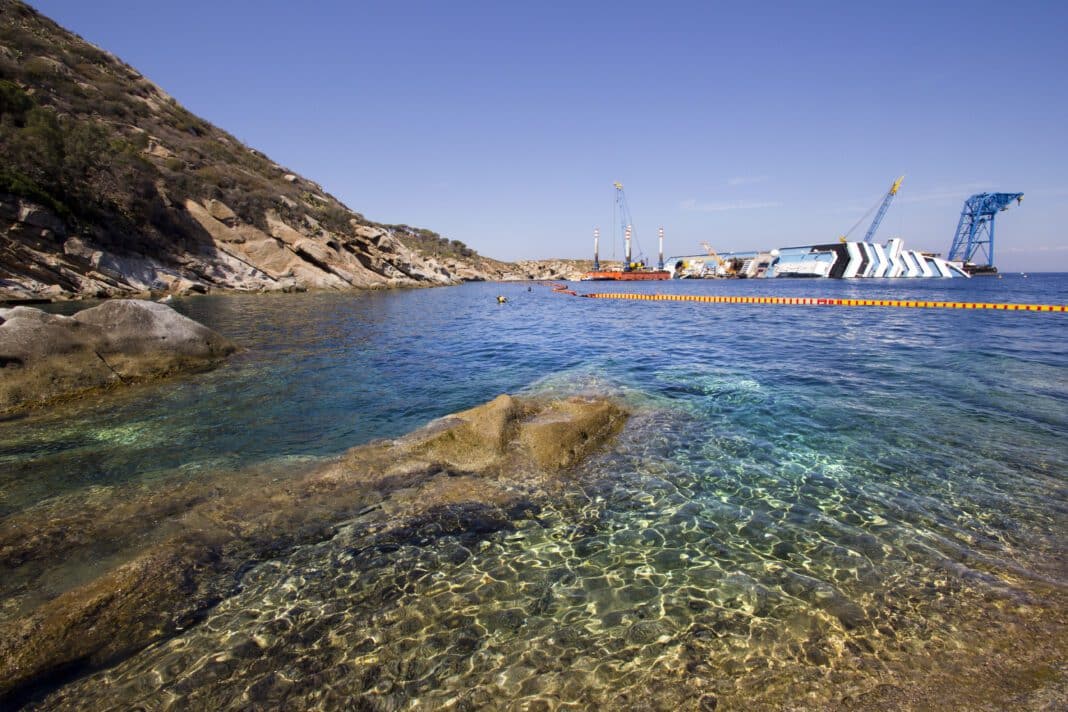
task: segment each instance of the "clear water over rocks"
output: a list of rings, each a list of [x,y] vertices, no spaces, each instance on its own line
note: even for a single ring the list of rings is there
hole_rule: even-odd
[[[178,301],[177,308],[246,348],[221,370],[0,424],[0,517],[84,501],[123,487],[162,488],[206,472],[288,471],[378,437],[391,437],[504,392],[615,394],[635,411],[615,446],[579,467],[560,496],[505,530],[383,543],[367,538],[364,518],[346,521],[332,539],[300,547],[242,572],[239,590],[191,628],[105,669],[69,680],[30,704],[52,709],[721,709],[860,709],[876,707],[1051,707],[1064,689],[1068,435],[1068,323],[1058,314],[612,302],[564,297],[539,286],[483,284],[418,292],[206,297]],[[1068,303],[1068,276],[1032,276],[916,283],[712,282],[632,287],[693,292]]]

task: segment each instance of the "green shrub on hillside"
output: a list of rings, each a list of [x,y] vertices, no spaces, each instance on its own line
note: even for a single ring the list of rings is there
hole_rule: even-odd
[[[459,240],[451,240],[427,229],[421,228],[415,228],[405,225],[393,225],[387,226],[409,247],[429,257],[461,259],[478,257],[478,253]]]
[[[117,137],[98,121],[58,114],[52,107],[41,106],[25,91],[11,81],[0,81],[0,159],[4,167],[0,175],[0,189],[46,204],[66,219],[96,217],[101,211],[128,214],[145,198],[143,185],[152,185],[158,171],[140,156],[140,150],[147,141],[147,136],[139,135],[132,140]]]
[[[0,80],[0,119],[14,123],[24,121],[26,113],[34,106],[34,102],[24,90],[13,82],[6,80]]]

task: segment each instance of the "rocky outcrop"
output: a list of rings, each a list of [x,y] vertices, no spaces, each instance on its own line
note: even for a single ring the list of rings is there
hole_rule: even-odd
[[[609,399],[580,397],[558,400],[505,397],[435,422],[403,438],[355,448],[341,458],[302,475],[280,479],[273,473],[248,473],[170,484],[165,491],[123,489],[92,501],[50,502],[6,518],[0,537],[0,592],[9,600],[36,595],[50,570],[85,556],[102,554],[125,561],[85,582],[63,578],[69,588],[23,614],[0,623],[0,703],[64,668],[104,665],[196,622],[206,609],[238,588],[240,571],[250,562],[281,554],[297,544],[325,539],[346,521],[360,527],[367,546],[389,542],[424,543],[445,534],[476,538],[511,526],[511,521],[535,514],[540,500],[568,482],[562,475],[611,442],[626,421],[627,411]],[[115,542],[149,542],[118,557]]]
[[[25,199],[0,192],[0,301],[14,302],[65,299],[146,296],[153,292],[182,294],[203,293],[213,288],[256,290],[293,288],[291,284],[277,284],[255,267],[233,258],[223,251],[184,253],[177,250],[150,255],[132,252],[121,253],[100,245],[100,236],[88,229],[73,235],[50,210]],[[51,221],[53,229],[21,220],[22,215],[31,215],[36,223]]]
[[[223,290],[252,291],[336,290],[449,285],[465,281],[458,264],[451,270],[408,249],[386,229],[360,225],[350,226],[351,232],[330,232],[310,218],[295,228],[272,210],[262,216],[268,232],[242,221],[225,203],[216,199],[184,202],[185,213],[207,237],[197,252],[174,251],[153,256],[116,253],[100,246],[91,234],[68,235],[62,221],[49,210],[26,199],[0,194],[0,301],[43,300],[84,297],[125,297],[155,293],[186,294]]]
[[[517,279],[536,280],[556,280],[577,281],[587,272],[592,271],[592,262],[587,260],[549,260],[531,260],[514,263],[512,270]]]
[[[46,208],[27,199],[0,193],[0,302],[52,301],[60,299],[146,296],[150,294],[195,294],[216,291],[279,291],[373,289],[452,285],[470,281],[576,280],[591,267],[583,261],[551,260],[508,263],[482,258],[467,259],[426,257],[409,248],[390,229],[353,222],[345,231],[330,231],[309,215],[297,225],[272,209],[262,214],[266,230],[244,221],[227,205],[218,199],[188,200],[182,206],[187,217],[204,233],[201,246],[195,251],[169,250],[150,255],[116,251],[103,246],[91,230],[72,235],[62,220]]]
[[[235,345],[215,332],[162,304],[137,300],[117,300],[84,310],[71,317],[52,314],[27,306],[0,309],[0,412],[7,410],[69,397],[92,390],[157,378],[184,371],[201,370],[215,366],[236,349]]]
[[[581,260],[560,260],[556,259],[538,260],[528,260],[510,263],[481,258],[468,261],[452,258],[445,258],[440,261],[447,273],[465,282],[483,281],[567,280],[572,281],[581,279],[582,275],[592,269],[592,262]]]

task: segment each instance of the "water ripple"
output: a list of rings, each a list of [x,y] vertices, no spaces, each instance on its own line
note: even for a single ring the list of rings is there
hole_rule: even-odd
[[[220,604],[202,624],[117,665],[67,685],[44,702],[50,708],[486,709],[763,709],[874,706],[899,685],[950,684],[958,695],[1017,692],[1000,678],[970,674],[1023,635],[1033,651],[1064,651],[1063,627],[1046,629],[1066,607],[1068,356],[1063,319],[1054,315],[716,306],[687,303],[595,303],[516,285],[470,285],[462,288],[385,294],[216,297],[179,300],[178,308],[240,341],[247,351],[218,371],[0,425],[0,516],[66,497],[71,501],[131,480],[158,487],[205,470],[335,454],[376,437],[393,436],[502,392],[617,393],[637,411],[616,448],[591,462],[541,515],[483,539],[444,536],[427,545],[370,549],[355,524],[332,538],[246,572],[240,594]],[[828,296],[901,297],[907,288],[929,299],[1068,301],[1068,278],[824,286]],[[659,284],[649,289],[791,295],[814,290],[812,283]]]

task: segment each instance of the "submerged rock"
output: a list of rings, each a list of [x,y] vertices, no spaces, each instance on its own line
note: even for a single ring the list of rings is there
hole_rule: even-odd
[[[0,702],[13,685],[43,672],[80,665],[90,668],[104,665],[140,649],[151,640],[171,634],[193,623],[199,613],[220,598],[210,590],[211,579],[203,573],[215,570],[219,562],[218,550],[193,539],[155,547],[85,585],[64,594],[4,630],[2,674],[0,681]]]
[[[157,378],[180,372],[212,368],[237,349],[234,344],[210,329],[176,312],[164,304],[138,300],[116,300],[79,312],[72,317],[50,314],[34,308],[22,306],[0,310],[0,411],[36,404],[71,396],[90,390]]]
[[[88,580],[68,582],[66,590],[12,620],[0,621],[0,702],[73,666],[95,667],[109,663],[187,627],[240,585],[240,575],[251,563],[278,556],[297,545],[327,539],[345,522],[360,522],[368,550],[407,544],[421,545],[447,535],[466,543],[513,527],[512,520],[537,515],[538,499],[560,486],[567,471],[609,443],[621,430],[629,413],[609,398],[538,399],[503,396],[483,405],[439,420],[402,438],[356,447],[339,459],[290,478],[277,478],[274,473],[244,473],[170,484],[165,491],[119,490],[89,507],[71,506],[59,511],[51,503],[7,517],[0,528],[0,597],[19,594],[9,589],[16,577],[24,588],[41,589],[24,567],[36,567],[40,581],[69,562],[106,551],[110,561],[124,561]],[[115,541],[145,543],[117,557]]]

